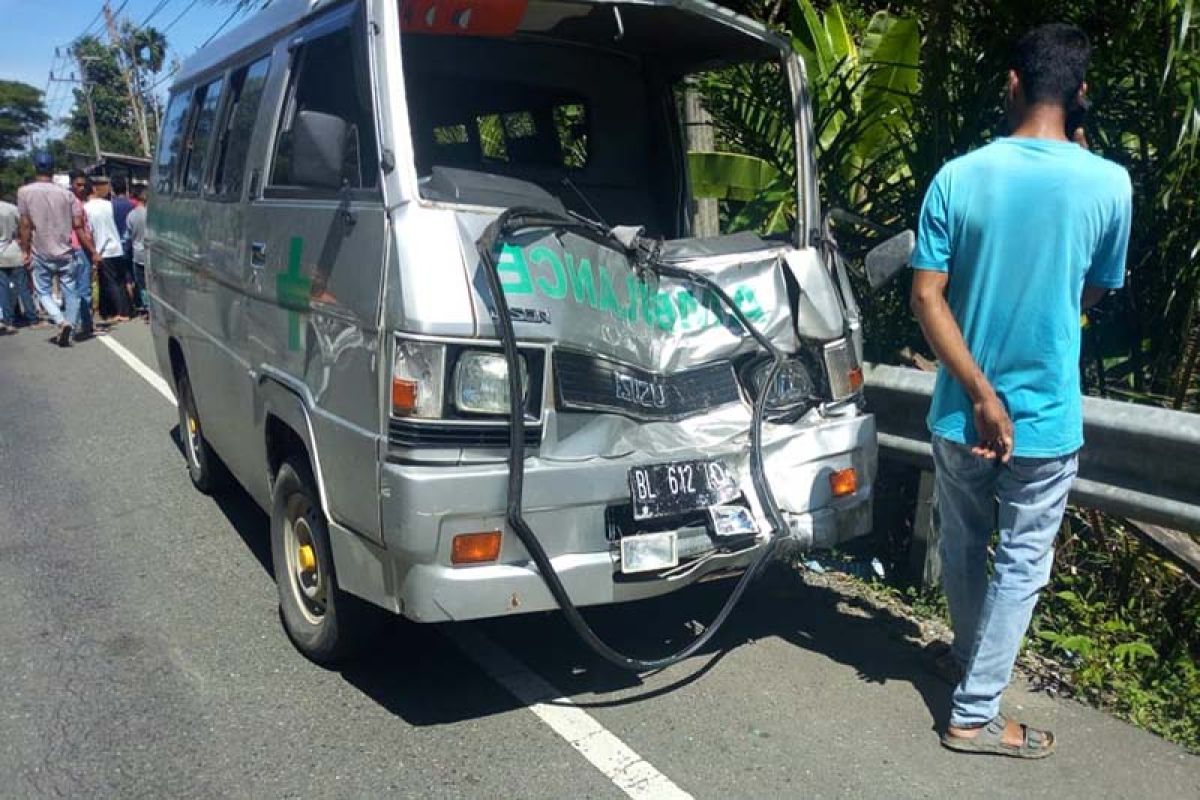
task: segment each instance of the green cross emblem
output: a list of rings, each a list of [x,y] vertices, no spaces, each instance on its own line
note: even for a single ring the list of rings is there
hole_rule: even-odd
[[[309,311],[309,299],[312,281],[301,273],[301,265],[304,241],[302,237],[294,237],[290,239],[287,271],[276,275],[276,297],[278,302],[287,309],[288,319],[288,350],[299,350],[301,345],[301,322],[300,313]]]

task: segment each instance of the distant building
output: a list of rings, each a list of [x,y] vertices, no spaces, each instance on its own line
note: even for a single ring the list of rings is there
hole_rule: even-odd
[[[152,159],[102,151],[100,161],[96,161],[95,155],[75,152],[67,152],[72,169],[79,169],[90,175],[105,175],[111,178],[119,176],[126,178],[132,184],[148,184]]]

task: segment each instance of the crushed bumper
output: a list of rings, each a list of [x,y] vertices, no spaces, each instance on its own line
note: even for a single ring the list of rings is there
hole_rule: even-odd
[[[507,530],[504,517],[507,471],[503,464],[446,467],[388,463],[383,474],[383,513],[385,538],[399,610],[416,621],[464,620],[555,609],[556,605],[521,542]],[[616,548],[606,538],[605,509],[628,500],[627,469],[639,461],[628,458],[551,463],[534,457],[527,462],[524,499],[525,517],[542,542],[572,600],[581,606],[623,602],[664,594],[719,571],[747,566],[760,548],[756,547],[733,554],[719,554],[674,579],[622,577]],[[788,449],[785,473],[766,465],[785,511],[792,539],[803,549],[827,547],[869,532],[871,519],[871,485],[875,470],[875,428],[870,414],[827,419],[809,429],[797,431],[795,446]],[[505,531],[498,564],[452,567],[449,551],[454,534],[490,530]],[[835,500],[830,494],[827,474],[853,465],[862,477],[856,493]]]

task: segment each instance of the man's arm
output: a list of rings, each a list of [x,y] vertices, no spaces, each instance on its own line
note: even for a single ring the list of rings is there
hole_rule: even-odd
[[[94,264],[97,260],[94,242],[90,232],[87,228],[83,215],[77,214],[73,214],[73,227],[81,246],[88,255]]]
[[[976,455],[1008,461],[1013,451],[1013,427],[1005,407],[976,363],[945,298],[949,277],[948,273],[929,270],[915,269],[910,304],[928,342],[940,361],[964,389],[973,403],[975,423],[978,440],[971,448]]]
[[[30,265],[32,258],[31,247],[33,224],[28,214],[21,214],[19,219],[18,232],[18,244],[24,256],[26,266]]]

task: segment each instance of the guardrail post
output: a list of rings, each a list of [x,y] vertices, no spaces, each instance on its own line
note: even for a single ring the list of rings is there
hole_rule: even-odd
[[[910,550],[910,564],[913,574],[921,573],[923,587],[936,587],[940,585],[941,567],[939,552],[939,533],[936,511],[934,507],[934,474],[929,471],[921,471],[914,523],[913,538]]]

